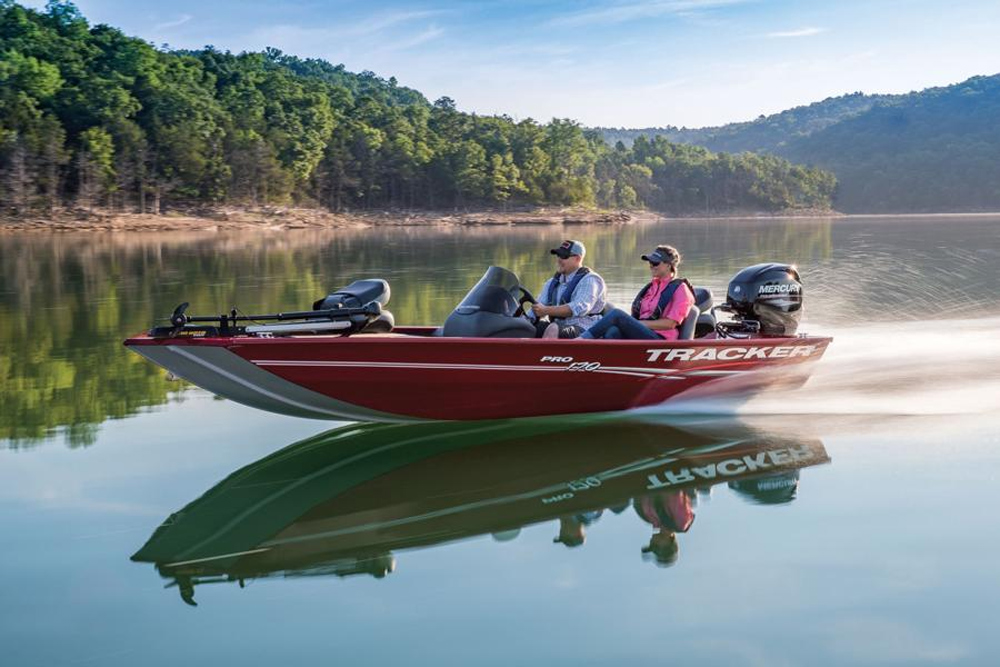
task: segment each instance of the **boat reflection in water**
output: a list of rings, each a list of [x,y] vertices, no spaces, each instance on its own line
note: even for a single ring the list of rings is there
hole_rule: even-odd
[[[237,471],[165,521],[131,559],[151,563],[178,588],[184,601],[193,605],[196,585],[275,576],[285,577],[366,574],[381,578],[395,569],[395,552],[486,534],[498,540],[515,539],[523,526],[551,520],[560,523],[555,541],[571,547],[584,543],[586,527],[605,511],[631,511],[650,524],[653,534],[642,556],[661,565],[671,565],[678,553],[676,534],[691,528],[697,495],[721,483],[760,503],[790,502],[796,494],[799,469],[830,461],[821,441],[781,438],[737,426],[707,431],[649,422],[594,417],[574,419],[572,423],[557,419],[403,425],[381,424],[348,425],[294,444]]]

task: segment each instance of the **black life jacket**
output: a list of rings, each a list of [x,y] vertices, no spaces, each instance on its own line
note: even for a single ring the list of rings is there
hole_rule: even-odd
[[[576,273],[563,292],[562,297],[557,300],[556,295],[558,292],[560,273],[556,272],[550,282],[546,295],[546,302],[550,305],[564,305],[570,302],[573,293],[583,278],[592,271],[586,267],[581,267]]]
[[[694,293],[694,289],[687,279],[681,278],[674,278],[661,292],[658,299],[657,305],[647,320],[655,320],[660,319],[663,312],[667,307],[676,291],[682,284],[685,285]],[[644,297],[651,288],[653,283],[651,281],[641,289],[635,298],[632,304],[632,316],[637,319],[640,319],[640,304]]]

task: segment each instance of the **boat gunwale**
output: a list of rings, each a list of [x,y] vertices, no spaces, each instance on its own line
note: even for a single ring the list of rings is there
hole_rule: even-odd
[[[770,337],[663,340],[642,339],[638,340],[610,339],[590,340],[564,339],[465,337],[444,337],[424,335],[385,337],[374,335],[369,338],[364,333],[350,336],[336,335],[299,335],[266,337],[244,336],[203,336],[153,337],[143,333],[128,338],[122,342],[126,346],[167,345],[199,345],[229,347],[248,345],[279,345],[293,342],[303,345],[346,345],[350,344],[383,345],[410,343],[421,345],[480,345],[485,344],[541,346],[566,345],[570,348],[593,349],[607,346],[622,347],[639,347],[653,345],[667,348],[744,346],[749,345],[830,344],[834,339],[830,336],[813,336],[805,334],[781,337]],[[401,327],[410,330],[418,327]]]

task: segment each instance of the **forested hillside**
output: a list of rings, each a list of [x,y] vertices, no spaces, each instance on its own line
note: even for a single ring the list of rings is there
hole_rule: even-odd
[[[630,147],[606,145],[600,134],[567,119],[547,123],[462,113],[448,97],[430,104],[420,93],[368,72],[355,74],[320,60],[302,59],[276,51],[233,54],[208,47],[195,51],[164,51],[106,25],[91,26],[70,2],[50,2],[43,12],[0,0],[0,213],[9,216],[42,215],[60,209],[162,212],[170,208],[220,204],[293,204],[339,211],[378,207],[433,208],[493,206],[511,203],[653,208],[672,213],[827,208],[836,182],[829,173],[792,165],[783,159],[748,154],[724,155],[659,139]]]
[[[833,206],[845,212],[927,212],[1000,210],[1000,75],[975,77],[959,84],[902,95],[884,96],[847,95],[748,122],[695,130],[668,127],[643,130],[603,129],[603,134],[609,142],[659,134],[672,141],[694,144],[720,151],[754,150],[834,171],[839,183]]]
[[[805,106],[801,106],[768,116],[761,115],[753,121],[733,123],[722,126],[693,129],[668,126],[660,128],[629,129],[623,128],[597,128],[611,145],[621,140],[628,147],[637,136],[663,136],[673,142],[701,145],[716,151],[735,152],[746,151],[778,154],[783,146],[792,139],[810,134],[867,111],[877,104],[890,101],[896,96],[886,95],[867,95],[860,92],[831,98]]]
[[[779,153],[792,159],[806,161],[835,171],[842,183],[836,199],[841,210],[871,212],[923,211],[930,212],[1000,210],[1000,76],[974,78],[952,86],[930,89],[900,97],[891,104],[875,106],[869,111],[788,143]]]

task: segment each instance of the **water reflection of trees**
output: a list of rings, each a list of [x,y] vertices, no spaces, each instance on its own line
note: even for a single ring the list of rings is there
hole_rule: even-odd
[[[734,223],[684,223],[644,226],[600,227],[433,228],[401,227],[373,230],[243,234],[46,235],[0,237],[0,342],[0,437],[22,447],[64,429],[71,447],[93,443],[98,425],[106,419],[126,417],[143,408],[166,402],[184,386],[165,382],[162,372],[120,346],[123,337],[144,330],[183,300],[192,303],[191,312],[207,314],[225,311],[236,304],[245,312],[305,306],[330,290],[361,277],[385,277],[392,285],[391,309],[399,323],[434,324],[442,321],[489,264],[504,266],[516,272],[530,289],[537,290],[554,269],[548,249],[565,237],[579,238],[588,245],[590,262],[605,275],[613,294],[628,299],[649,275],[637,258],[644,247],[665,241],[679,246],[688,257],[686,268],[695,280],[723,286],[731,273],[750,262],[778,257],[801,261],[830,254],[829,223]]]

